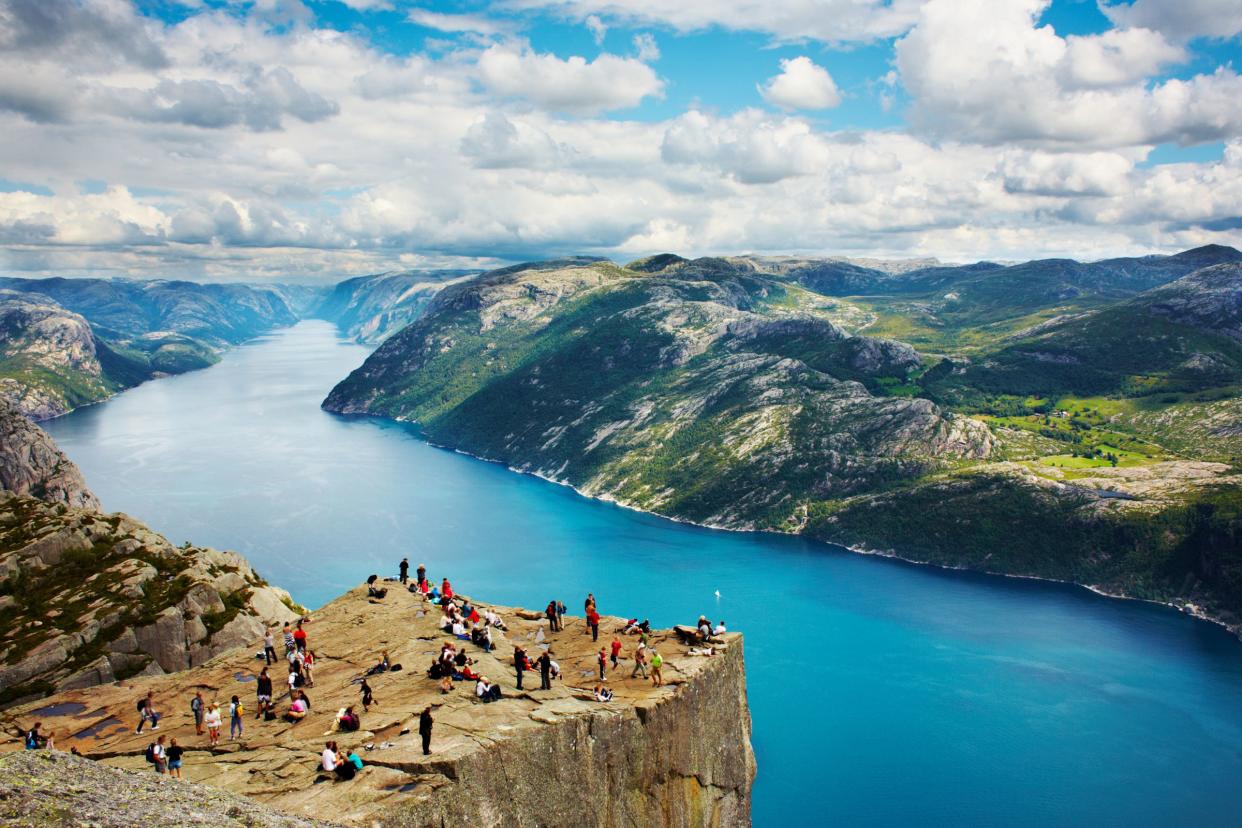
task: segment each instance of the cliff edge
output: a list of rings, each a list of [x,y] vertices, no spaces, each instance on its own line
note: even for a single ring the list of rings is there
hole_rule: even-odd
[[[755,773],[740,634],[726,634],[716,655],[693,655],[668,631],[654,631],[649,643],[665,657],[663,687],[630,675],[637,636],[623,636],[623,661],[607,675],[615,699],[597,703],[590,692],[598,680],[597,652],[625,622],[604,617],[598,642],[593,642],[582,620],[567,617],[564,631],[553,633],[539,613],[493,606],[508,625],[489,654],[438,629],[439,609],[398,588],[377,602],[360,587],[322,608],[306,627],[316,660],[311,713],[298,723],[254,720],[255,676],[265,663],[253,656],[259,641],[187,671],[64,693],[4,714],[2,749],[15,750],[20,729],[38,719],[57,745],[122,768],[150,771],[141,753],[153,736],[133,733],[135,699],[151,691],[164,716],[159,734],[174,736],[186,748],[184,778],[247,796],[286,814],[355,825],[406,826],[478,825],[571,827],[584,826],[749,826],[750,792]],[[224,703],[237,694],[247,707],[244,736],[211,750],[206,736],[196,736],[187,705],[195,690]],[[472,682],[457,682],[446,695],[425,672],[446,640],[465,647],[476,671],[501,684],[505,697],[487,705],[476,699]],[[523,691],[516,690],[512,656],[515,644],[536,655],[546,643],[563,671],[550,690],[540,690],[538,672],[527,672]],[[367,768],[351,781],[334,781],[318,772],[318,756],[328,738],[361,755]],[[363,713],[356,682],[383,650],[404,669],[369,676],[377,705]],[[357,705],[362,727],[357,732],[335,732],[335,713],[346,705]],[[417,716],[432,704],[434,724],[430,756],[422,755]],[[280,713],[289,707],[282,660],[273,669]]]
[[[63,454],[49,435],[0,394],[0,489],[22,495],[28,495],[50,502],[88,509],[99,509],[100,503],[88,488],[77,466]]]

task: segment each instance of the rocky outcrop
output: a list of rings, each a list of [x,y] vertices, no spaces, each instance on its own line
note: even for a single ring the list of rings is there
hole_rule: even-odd
[[[0,397],[0,490],[31,496],[49,502],[87,509],[99,509],[99,502],[89,490],[77,466],[61,452],[49,435],[16,409],[9,401]]]
[[[222,828],[325,828],[334,824],[310,818],[293,817],[264,807],[237,795],[151,773],[132,773],[59,751],[13,752],[0,758],[0,824],[14,828],[77,828],[86,824],[95,828],[129,828],[136,825],[184,828],[215,826]]]
[[[264,627],[298,617],[288,593],[266,584],[240,555],[187,545],[179,548],[134,519],[121,514],[106,515],[14,494],[0,496],[0,704],[42,695],[59,688],[90,686],[138,675],[174,672],[205,662],[216,654],[261,637]]]
[[[401,271],[354,278],[338,283],[313,310],[313,315],[334,322],[345,335],[362,344],[377,344],[421,316],[437,293],[445,287],[470,277],[466,271]]]
[[[35,419],[47,419],[64,413],[82,402],[105,397],[109,392],[98,357],[95,336],[84,318],[61,307],[45,296],[0,290],[0,362],[4,376],[0,378],[0,395],[22,413]]]
[[[350,825],[434,828],[449,824],[557,828],[614,828],[748,826],[755,765],[751,747],[741,635],[722,635],[715,655],[694,655],[668,631],[654,631],[649,642],[665,659],[662,688],[642,677],[630,678],[635,637],[625,635],[622,664],[607,674],[614,700],[603,704],[593,699],[598,649],[579,618],[567,618],[564,632],[552,632],[540,613],[494,606],[509,628],[495,631],[496,648],[491,654],[459,640],[480,672],[503,686],[503,699],[483,705],[466,681],[444,695],[424,671],[444,641],[455,640],[438,629],[439,610],[391,584],[385,600],[369,600],[361,587],[317,611],[307,629],[316,660],[311,714],[298,724],[246,720],[244,737],[211,751],[183,711],[196,689],[210,700],[240,696],[248,707],[254,698],[254,674],[262,665],[250,648],[232,651],[188,671],[59,694],[0,716],[0,749],[16,749],[19,730],[35,719],[56,736],[56,745],[135,772],[148,768],[140,754],[151,736],[133,734],[133,699],[152,690],[157,708],[165,713],[160,730],[186,747],[184,776],[250,798],[296,817],[326,817]],[[524,691],[516,690],[511,656],[517,643],[536,655],[547,645],[563,671],[550,690],[540,690],[538,673],[527,673]],[[351,782],[328,782],[317,771],[317,757],[328,737],[362,756],[367,768]],[[368,677],[378,705],[363,712],[354,679],[376,660],[382,650],[404,669]],[[426,705],[434,705],[431,756],[422,755],[417,718]],[[336,711],[356,704],[362,728],[355,732],[332,732]],[[620,618],[604,617],[600,633],[606,640],[623,625]]]

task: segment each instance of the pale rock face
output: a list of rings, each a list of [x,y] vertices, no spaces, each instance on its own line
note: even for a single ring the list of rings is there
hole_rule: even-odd
[[[58,448],[50,436],[13,407],[7,400],[0,398],[0,489],[80,508],[98,509],[99,502],[88,489],[79,470]]]

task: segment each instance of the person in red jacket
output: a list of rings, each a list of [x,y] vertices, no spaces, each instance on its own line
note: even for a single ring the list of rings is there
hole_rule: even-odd
[[[616,669],[620,653],[622,649],[622,644],[617,636],[615,634],[611,644],[611,654],[610,658],[613,669]]]
[[[607,662],[607,649],[602,646],[598,654],[598,662],[600,681],[604,680]]]
[[[298,652],[306,652],[307,636],[303,628],[301,620],[300,619],[293,633],[293,636],[296,648]]]
[[[452,599],[454,595],[450,581],[445,577],[442,582],[441,591],[441,595],[442,599]]]
[[[600,616],[593,607],[588,611],[586,620],[592,636],[593,641],[597,641],[600,621]]]

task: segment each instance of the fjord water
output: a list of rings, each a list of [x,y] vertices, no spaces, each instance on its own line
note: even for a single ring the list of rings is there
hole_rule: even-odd
[[[106,505],[141,518],[171,539],[239,550],[267,577],[310,606],[321,604],[373,573],[393,574],[403,554],[463,590],[499,602],[540,608],[555,595],[580,614],[583,596],[593,590],[606,614],[646,616],[660,627],[706,615],[746,634],[747,677],[759,773],[754,792],[755,825],[1236,825],[1242,812],[1242,644],[1222,630],[1160,607],[1105,599],[1073,587],[942,571],[859,555],[796,539],[703,530],[588,500],[570,490],[426,444],[403,425],[329,415],[318,408],[327,391],[365,358],[365,349],[341,340],[326,322],[305,322],[232,351],[214,368],[145,385],[46,425]]]

